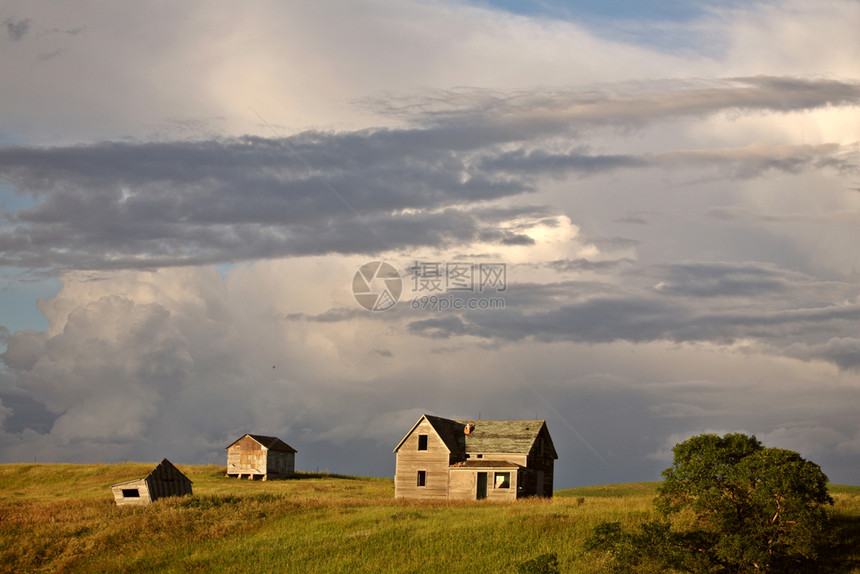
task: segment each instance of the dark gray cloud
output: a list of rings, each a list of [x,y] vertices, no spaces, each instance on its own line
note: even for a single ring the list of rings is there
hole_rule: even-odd
[[[476,172],[465,164],[466,158],[436,147],[413,143],[401,133],[375,132],[364,134],[307,134],[280,140],[243,138],[221,141],[130,144],[112,143],[57,149],[7,148],[0,150],[0,179],[40,201],[36,206],[5,214],[7,225],[0,238],[3,263],[22,266],[87,268],[144,267],[226,261],[301,254],[373,252],[408,245],[442,245],[476,239],[521,244],[532,241],[527,235],[494,230],[488,226],[503,213],[496,208],[486,209],[486,222],[480,212],[458,207],[529,191],[523,182]]]
[[[759,177],[771,172],[798,173],[805,170],[827,168],[844,172],[856,172],[858,168],[857,155],[850,155],[853,145],[846,148],[835,144],[826,144],[817,146],[755,146],[741,149],[696,151],[686,150],[655,154],[633,155],[591,155],[578,151],[563,153],[553,153],[542,149],[532,150],[518,149],[482,159],[480,166],[487,170],[512,174],[545,175],[560,178],[573,174],[585,176],[622,169],[645,168],[684,169],[710,169],[718,172],[711,177],[742,179]],[[640,219],[627,222],[641,223]]]
[[[595,298],[542,311],[524,311],[507,302],[505,310],[491,313],[470,312],[459,319],[416,321],[410,324],[410,331],[438,338],[466,334],[492,339],[517,340],[532,338],[542,341],[570,341],[586,343],[605,343],[617,341],[641,342],[666,340],[677,342],[709,341],[724,344],[743,338],[756,338],[776,341],[814,330],[825,332],[843,332],[860,318],[860,306],[833,306],[822,309],[802,309],[771,312],[741,311],[718,313],[702,313],[692,306],[684,306],[671,299],[641,296],[626,298]]]
[[[409,331],[413,333],[417,333],[430,338],[450,338],[451,336],[467,334],[469,330],[465,322],[459,316],[447,316],[443,317],[436,317],[414,321],[409,324]]]
[[[739,206],[730,206],[728,207],[716,207],[708,209],[705,215],[710,218],[725,221],[756,221],[770,223],[787,222],[837,224],[846,224],[854,225],[860,222],[860,212],[854,210],[818,211],[813,213],[805,212],[783,213],[765,213]]]
[[[836,80],[770,76],[757,76],[707,80],[665,80],[626,84],[588,91],[547,90],[506,92],[464,89],[453,91],[442,91],[429,95],[378,100],[365,100],[365,104],[389,115],[398,115],[423,124],[460,125],[495,125],[499,129],[518,129],[525,133],[556,133],[565,126],[615,125],[619,126],[642,125],[674,118],[707,116],[724,111],[749,112],[787,112],[858,104],[860,100],[860,85]]]
[[[485,338],[513,341],[531,338],[544,342],[561,340],[592,343],[603,343],[621,340],[639,342],[671,338],[672,331],[685,323],[685,311],[657,298],[595,298],[577,303],[558,306],[547,310],[533,311],[525,310],[509,302],[518,299],[515,294],[512,298],[506,297],[506,309],[490,313],[466,313],[464,325],[455,324],[456,328],[451,334],[468,334]],[[419,321],[409,327],[414,333],[427,332],[434,337],[445,336],[441,331],[447,326],[441,323],[427,324]]]
[[[16,42],[21,40],[28,32],[32,22],[26,18],[16,21],[11,18],[7,18],[4,22],[7,31],[11,39]]]
[[[181,11],[171,18],[127,5],[65,14],[49,6],[27,8],[32,23],[17,43],[6,37],[3,145],[0,160],[0,264],[12,307],[30,306],[30,315],[10,330],[45,325],[44,330],[0,334],[0,460],[76,461],[146,459],[223,463],[224,446],[246,431],[278,435],[298,448],[300,469],[391,475],[394,444],[424,411],[452,417],[547,418],[561,456],[556,475],[559,487],[658,478],[673,443],[698,432],[744,430],[813,456],[833,478],[856,484],[860,439],[857,420],[857,180],[856,112],[860,89],[848,50],[827,36],[850,34],[858,5],[841,0],[824,11],[785,3],[717,12],[682,26],[700,39],[692,53],[601,39],[580,24],[478,11],[373,2],[355,10],[343,35],[329,33],[342,8],[282,2],[235,19],[216,11]],[[509,264],[505,309],[437,312],[413,308],[406,293],[389,313],[368,313],[353,300],[349,280],[370,252],[383,252],[404,271],[415,257]],[[17,276],[56,275],[57,268],[102,270],[65,272],[34,308],[36,293]],[[461,86],[467,82],[499,90],[463,88],[391,98],[410,86]],[[361,94],[380,94],[370,114],[356,113],[347,101]],[[290,137],[238,137],[277,130]],[[354,131],[297,133],[320,126]],[[288,257],[328,253],[362,254],[344,257]],[[725,78],[665,80],[678,74]],[[771,76],[736,77],[755,67]],[[497,294],[457,293],[455,299]],[[230,37],[210,33],[227,25]]]
[[[824,144],[815,146],[807,145],[787,146],[756,145],[740,149],[724,150],[688,150],[656,154],[648,158],[651,165],[667,168],[710,168],[720,170],[722,177],[730,177],[740,179],[759,177],[769,172],[798,173],[805,170],[827,168],[842,172],[856,172],[858,168],[857,157],[853,145],[843,147],[836,144]]]
[[[639,240],[623,237],[611,237],[590,236],[584,237],[584,241],[597,247],[603,252],[615,252],[625,250],[629,250],[639,246],[641,242]]]
[[[746,263],[682,263],[663,266],[654,269],[654,274],[661,278],[658,288],[662,293],[680,296],[703,297],[748,297],[753,298],[779,296],[799,282],[810,283],[812,279],[801,274],[779,269],[773,265]]]
[[[37,57],[38,61],[42,62],[51,60],[61,55],[66,49],[57,48],[50,51],[44,52],[40,52]]]
[[[565,176],[572,172],[581,175],[590,175],[625,168],[647,167],[649,163],[643,159],[635,156],[617,155],[600,155],[596,156],[579,153],[554,154],[544,150],[525,151],[521,149],[500,154],[491,158],[484,158],[480,164],[484,169],[533,174],[547,174],[559,177]]]
[[[3,422],[3,428],[9,433],[20,433],[27,429],[43,434],[49,432],[54,422],[58,418],[57,414],[49,412],[43,404],[33,399],[25,392],[15,388],[8,389],[4,388],[0,393],[0,405],[7,408],[11,411]]]
[[[617,270],[629,277],[624,287],[609,283],[574,281],[546,284],[513,284],[504,295],[505,309],[491,312],[469,311],[440,318],[413,320],[408,325],[412,333],[436,339],[467,335],[495,341],[534,340],[544,342],[564,341],[592,344],[622,341],[637,343],[664,341],[679,343],[709,342],[722,345],[744,340],[754,340],[778,353],[806,360],[813,359],[831,362],[841,369],[856,368],[857,353],[856,340],[843,337],[855,331],[860,315],[860,305],[834,302],[856,300],[860,293],[852,283],[826,282],[768,264],[750,263],[690,263],[635,269],[631,261],[606,262],[607,268],[583,261],[557,261],[549,265],[563,271]]]
[[[839,146],[760,146],[734,150],[678,151],[652,155],[589,155],[581,144],[573,152],[555,153],[553,138],[576,139],[579,123],[648,121],[727,110],[792,110],[856,104],[859,86],[834,81],[781,78],[742,78],[707,83],[658,83],[630,91],[532,93],[489,97],[481,92],[456,96],[445,111],[418,114],[423,123],[419,127],[336,133],[308,132],[285,138],[244,137],[208,140],[131,143],[108,142],[56,148],[0,147],[0,182],[37,201],[36,205],[1,214],[6,223],[0,235],[0,264],[37,268],[147,268],[324,253],[371,253],[399,247],[448,246],[478,239],[505,245],[533,245],[534,237],[522,229],[495,230],[493,201],[535,191],[540,177],[651,167],[675,168],[713,166],[718,177],[755,177],[773,169],[790,172],[825,167],[852,170],[857,160]],[[469,106],[483,103],[480,113]]]
[[[860,372],[860,339],[853,337],[834,337],[825,343],[814,345],[810,345],[803,343],[796,343],[786,349],[785,354],[805,361],[814,360],[825,361],[837,365],[840,369]]]
[[[561,272],[579,271],[602,272],[616,272],[620,270],[631,266],[635,264],[634,260],[630,258],[624,258],[613,260],[608,260],[594,261],[582,258],[571,260],[557,260],[551,262],[547,265],[551,268]]]

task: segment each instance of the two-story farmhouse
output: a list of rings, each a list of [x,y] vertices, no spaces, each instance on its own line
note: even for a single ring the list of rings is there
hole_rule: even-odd
[[[453,420],[424,414],[396,447],[395,497],[434,499],[514,499],[526,496],[552,497],[553,479],[554,460],[558,458],[545,422],[541,420],[515,421]]]

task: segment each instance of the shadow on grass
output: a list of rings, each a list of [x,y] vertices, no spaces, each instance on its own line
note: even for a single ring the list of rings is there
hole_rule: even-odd
[[[314,479],[322,479],[326,478],[348,480],[374,480],[375,477],[362,477],[350,475],[336,474],[325,472],[312,472],[299,471],[287,478],[270,478],[269,481],[274,481]],[[235,477],[228,477],[226,474],[226,467],[222,466],[217,466],[209,473],[212,477],[223,478],[235,481],[239,480],[248,481],[248,479],[238,479]]]
[[[333,474],[325,472],[308,472],[298,471],[292,476],[286,480],[318,479],[325,478],[330,478],[350,480],[366,479],[366,477],[359,477],[351,475]]]
[[[792,571],[805,574],[820,573],[836,573],[853,572],[860,569],[860,516],[837,515],[831,517],[833,530],[831,542],[814,564],[807,567],[797,569]]]
[[[793,562],[774,565],[773,572],[780,573],[803,574],[839,574],[860,571],[860,516],[833,515],[831,519],[832,530],[830,534],[831,542],[821,549],[819,557],[815,561]]]

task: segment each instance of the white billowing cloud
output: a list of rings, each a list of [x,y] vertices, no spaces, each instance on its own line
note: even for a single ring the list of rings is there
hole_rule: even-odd
[[[222,462],[224,445],[243,432],[277,434],[299,449],[299,467],[374,475],[393,470],[391,448],[423,411],[452,417],[548,418],[560,458],[559,486],[652,478],[671,458],[671,445],[706,429],[745,429],[822,462],[831,478],[856,483],[858,370],[856,225],[860,211],[857,172],[857,2],[828,1],[824,6],[792,1],[715,8],[685,24],[623,23],[661,36],[663,49],[612,39],[613,25],[529,18],[462,2],[256,3],[242,7],[193,3],[171,6],[31,3],[8,11],[0,71],[9,81],[0,94],[0,181],[24,197],[4,204],[1,264],[62,271],[63,289],[38,304],[50,327],[5,335],[0,376],[0,460],[103,460],[175,458],[190,462]],[[441,312],[411,309],[409,267],[415,262],[505,262],[509,281],[502,311]],[[354,303],[350,281],[360,265],[378,258],[398,267],[408,289],[391,312],[370,314]]]
[[[458,2],[385,2],[372,0],[347,4],[255,2],[235,11],[232,6],[192,3],[170,6],[32,3],[6,27],[29,23],[29,33],[7,43],[0,73],[11,81],[0,98],[10,132],[43,142],[149,136],[179,138],[227,134],[288,135],[307,128],[350,129],[391,124],[392,117],[356,112],[354,99],[432,87],[481,86],[505,90],[682,77],[743,76],[766,73],[853,78],[859,54],[853,28],[858,18],[856,3],[831,1],[826,8],[802,2],[761,3],[704,14],[696,21],[655,27],[649,33],[684,38],[690,29],[697,29],[696,40],[674,52],[610,39],[611,29],[592,29],[580,22],[530,18]],[[63,105],[51,105],[61,92]]]
[[[854,415],[845,408],[855,403],[857,390],[849,374],[825,365],[759,353],[754,340],[734,347],[716,343],[668,344],[664,341],[593,343],[528,340],[513,344],[454,333],[441,339],[411,333],[409,322],[457,320],[459,314],[413,310],[404,304],[387,313],[369,313],[350,300],[349,286],[359,258],[320,257],[262,261],[234,266],[223,277],[210,268],[173,268],[155,272],[121,271],[67,274],[58,296],[41,303],[52,325],[45,333],[19,332],[12,335],[4,359],[15,389],[49,408],[55,418],[47,433],[24,429],[2,435],[2,460],[25,460],[35,448],[41,460],[152,459],[167,455],[191,462],[221,462],[224,445],[244,431],[278,434],[300,450],[299,468],[325,467],[337,472],[384,473],[393,460],[390,450],[422,412],[458,417],[511,418],[547,418],[563,460],[559,460],[560,485],[627,479],[665,467],[667,447],[704,429],[735,428],[792,441],[783,429],[832,428],[802,448],[816,447],[816,462],[842,460],[851,442],[826,439],[855,432]],[[525,302],[507,292],[507,304],[517,307],[551,307],[565,289],[561,286],[544,297],[533,291]],[[701,299],[720,287],[708,281],[695,291]],[[683,273],[708,277],[712,270],[693,267]],[[575,297],[588,296],[588,282],[575,287]],[[758,277],[750,267],[735,278]],[[337,449],[353,450],[360,442],[362,451],[347,455]],[[763,278],[783,277],[772,269]],[[817,421],[803,427],[792,420]],[[835,476],[846,476],[842,465]]]
[[[58,416],[50,433],[61,443],[80,441],[113,443],[138,442],[168,402],[180,396],[194,369],[196,349],[185,331],[190,323],[203,333],[225,319],[205,298],[210,284],[200,277],[214,272],[182,270],[172,273],[128,273],[108,278],[76,273],[64,276],[64,286],[56,298],[42,300],[42,309],[52,326],[44,333],[21,332],[13,336],[4,357],[7,366],[19,373],[17,384]]]
[[[724,59],[741,74],[752,73],[765,69],[778,73],[793,70],[806,75],[849,76],[856,75],[856,64],[860,57],[860,45],[849,30],[860,18],[860,6],[855,2],[828,0],[812,5],[801,0],[793,0],[786,2],[764,2],[740,8],[716,10],[717,18],[728,18],[730,25],[726,27],[729,38]]]
[[[619,45],[599,39],[577,24],[543,22],[454,3],[385,2],[372,1],[348,4],[257,2],[240,9],[206,4],[186,4],[169,7],[31,4],[28,8],[32,31],[60,28],[84,28],[76,36],[32,35],[14,43],[15,50],[0,67],[3,76],[22,78],[4,92],[3,108],[17,119],[13,129],[55,139],[70,132],[99,138],[146,134],[197,135],[208,132],[237,134],[252,133],[271,135],[268,123],[287,134],[310,127],[356,127],[366,120],[350,107],[353,99],[385,91],[400,91],[426,86],[487,85],[509,88],[525,85],[566,84],[585,78],[610,81],[625,76],[614,64],[623,63],[631,52],[639,54],[638,60],[653,71],[678,58],[641,48]],[[34,103],[47,103],[62,85],[65,107],[38,106],[46,113],[40,119],[31,113]],[[38,54],[60,49],[62,54],[33,66]],[[38,102],[32,100],[34,90],[39,90]]]

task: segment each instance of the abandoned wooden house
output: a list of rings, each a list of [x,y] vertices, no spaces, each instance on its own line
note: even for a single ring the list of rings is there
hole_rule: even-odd
[[[110,485],[117,505],[139,505],[148,504],[160,498],[172,496],[192,495],[192,482],[168,460],[164,458],[147,477]]]
[[[545,422],[541,420],[514,421],[453,420],[424,414],[396,447],[395,498],[448,499],[484,499],[509,500],[530,496],[551,497],[553,492],[553,478],[554,462],[558,457]]]
[[[227,476],[241,478],[246,477],[253,480],[265,480],[291,477],[295,471],[295,455],[297,451],[277,437],[252,434],[245,434],[227,447]]]

